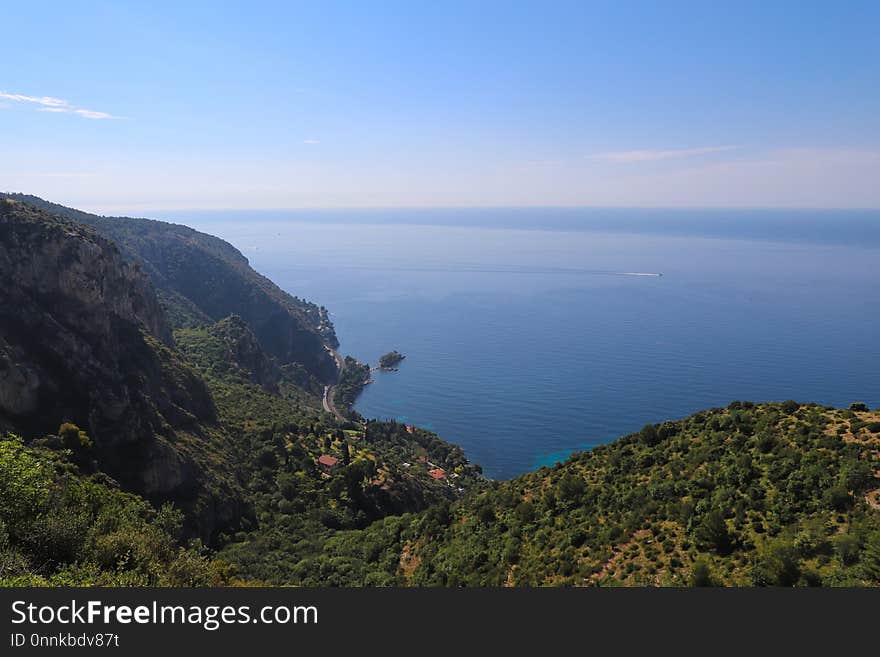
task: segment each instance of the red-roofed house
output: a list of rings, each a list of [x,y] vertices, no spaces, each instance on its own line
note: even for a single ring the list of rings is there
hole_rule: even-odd
[[[406,425],[405,428],[408,434],[413,434],[415,430],[415,427],[412,425]]]
[[[317,460],[319,467],[326,472],[332,472],[338,464],[339,459],[330,455],[324,455],[320,456]]]
[[[445,471],[441,468],[435,468],[437,469],[429,470],[427,474],[431,477],[438,480],[445,479]]]

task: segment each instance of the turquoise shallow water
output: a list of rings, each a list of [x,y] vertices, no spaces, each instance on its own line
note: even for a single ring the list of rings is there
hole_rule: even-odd
[[[398,372],[377,374],[356,405],[361,414],[423,425],[463,447],[490,477],[505,478],[558,460],[654,422],[739,399],[766,400],[794,399],[839,405],[858,400],[880,407],[880,273],[880,215],[870,212],[480,210],[187,213],[166,217],[225,238],[242,250],[254,267],[289,291],[329,307],[344,351],[370,363],[394,347],[407,355]]]

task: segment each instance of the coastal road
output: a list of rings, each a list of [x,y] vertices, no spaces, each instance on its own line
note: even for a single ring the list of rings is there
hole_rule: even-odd
[[[344,417],[336,408],[333,402],[333,390],[336,384],[324,385],[323,401],[322,399],[324,411],[331,413],[340,421],[345,421]],[[336,350],[329,347],[325,347],[332,356],[336,362],[338,372],[336,382],[340,382],[345,366],[344,361],[340,355]]]

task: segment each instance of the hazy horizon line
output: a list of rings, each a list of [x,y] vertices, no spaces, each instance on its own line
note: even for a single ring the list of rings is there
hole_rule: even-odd
[[[764,211],[777,212],[786,211],[809,212],[880,212],[880,206],[849,206],[737,205],[724,206],[702,205],[557,205],[435,205],[341,206],[237,207],[179,207],[155,208],[138,212],[171,213],[247,212],[260,213],[304,212],[339,212],[430,211],[537,210],[565,210],[630,211],[634,210],[649,211]]]
[[[165,206],[137,209],[137,204],[130,206],[108,204],[102,207],[96,204],[59,201],[39,194],[19,191],[3,190],[2,194],[32,196],[48,202],[74,209],[104,216],[125,216],[130,217],[143,216],[134,213],[153,213],[168,214],[177,213],[242,212],[265,213],[300,212],[333,212],[430,211],[537,210],[573,210],[630,211],[634,210],[651,211],[765,211],[776,212],[783,211],[816,212],[836,211],[841,212],[880,212],[880,206],[829,206],[777,205],[611,205],[563,204],[475,205],[469,204],[451,205],[318,205],[255,207],[201,206],[197,207]]]

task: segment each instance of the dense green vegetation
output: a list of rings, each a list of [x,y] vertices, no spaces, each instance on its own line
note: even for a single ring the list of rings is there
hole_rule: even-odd
[[[460,451],[422,430],[373,421],[356,429],[336,427],[326,414],[298,411],[250,383],[217,382],[218,390],[234,386],[220,410],[240,426],[239,444],[255,512],[241,532],[225,537],[213,563],[204,557],[199,546],[184,548],[173,542],[174,532],[157,537],[169,508],[154,512],[143,502],[78,473],[70,457],[52,456],[53,472],[66,472],[65,487],[89,486],[138,510],[113,516],[140,519],[127,528],[167,547],[158,556],[194,564],[185,576],[202,583],[237,577],[256,582],[313,585],[771,585],[792,586],[880,584],[880,512],[868,503],[879,487],[880,439],[873,426],[880,413],[831,409],[812,405],[739,403],[658,425],[512,481],[479,485]],[[7,583],[97,581],[113,584],[157,580],[145,564],[111,570],[88,550],[82,552],[89,566],[56,558],[44,574],[28,570],[21,546],[9,553],[9,544],[35,546],[14,518],[34,518],[31,476],[36,452],[16,440],[6,441],[0,468],[4,497],[30,509],[26,513],[4,512],[6,533],[3,577]],[[421,476],[433,464],[400,458],[417,453],[443,463],[449,473],[460,472],[472,490],[459,501],[424,487],[424,497],[393,500],[394,477]],[[315,465],[316,454],[331,453],[340,458],[337,469],[327,474]],[[59,483],[38,469],[44,489],[59,489]],[[75,495],[52,497],[68,505]],[[19,481],[11,494],[9,480]]]
[[[197,368],[205,379],[225,379],[232,382],[257,384],[269,393],[278,394],[293,402],[316,407],[320,407],[321,384],[300,365],[292,364],[281,366],[265,354],[248,326],[238,316],[231,316],[216,323],[200,327],[179,329],[174,332],[175,341],[178,347]]]
[[[155,278],[173,276],[161,289],[175,328],[173,335],[149,281],[137,265],[123,262],[115,246],[91,230],[16,202],[0,201],[0,271],[9,285],[0,288],[0,566],[0,585],[204,585],[249,583],[356,586],[369,585],[692,585],[791,586],[880,585],[880,414],[858,401],[845,410],[788,402],[765,404],[739,402],[654,426],[508,482],[487,482],[458,448],[417,427],[360,418],[350,407],[370,375],[370,367],[348,356],[338,383],[328,343],[314,342],[327,313],[304,304],[295,309],[249,272],[226,243],[182,228],[138,219],[131,226],[85,214],[83,220],[118,234],[126,249],[150,255],[143,262]],[[210,304],[210,313],[187,296],[207,284],[217,305],[225,282],[240,265],[234,308]],[[206,277],[190,289],[184,267],[189,240],[196,244]],[[322,353],[306,363],[290,358],[301,328],[308,333],[306,344]],[[322,409],[323,386],[332,381],[342,421]],[[271,317],[281,317],[282,333],[269,328]],[[249,294],[259,300],[256,308],[243,301]],[[169,261],[159,256],[169,238]]]
[[[379,362],[379,367],[383,369],[391,369],[407,357],[395,350],[387,353],[380,357]]]
[[[61,426],[59,435],[40,441],[40,445],[25,446],[21,438],[9,434],[0,440],[0,586],[76,586],[91,585],[114,586],[185,586],[231,584],[228,567],[207,557],[205,549],[198,540],[185,544],[181,540],[183,519],[181,512],[168,505],[156,509],[139,497],[119,490],[112,480],[100,473],[88,474],[74,463],[77,451],[89,449],[91,441],[77,426]]]
[[[880,513],[871,501],[880,485],[880,437],[873,430],[880,413],[844,411],[792,402],[759,405],[735,402],[725,409],[706,411],[678,421],[646,426],[641,432],[572,457],[567,462],[497,485],[454,506],[448,516],[424,515],[416,520],[403,547],[410,562],[409,583],[453,585],[616,585],[771,585],[790,586],[879,584]]]
[[[185,514],[185,529],[208,542],[219,529],[236,525],[243,493],[237,486],[224,429],[218,424],[215,404],[204,381],[180,355],[150,281],[138,265],[125,261],[116,245],[90,228],[63,217],[55,217],[24,203],[0,198],[0,315],[0,435],[13,432],[30,440],[56,431],[61,423],[70,421],[84,428],[93,442],[92,456],[100,470],[114,478],[124,490],[142,495],[153,503],[174,502]]]
[[[706,411],[679,421],[646,426],[644,430],[532,474],[478,488],[457,503],[438,502],[421,513],[387,517],[358,530],[338,531],[300,545],[296,581],[307,584],[362,585],[524,586],[545,585],[809,586],[880,585],[880,511],[872,503],[880,488],[880,437],[872,429],[880,413],[831,409],[813,405],[734,403],[729,408]]]
[[[438,503],[454,500],[468,489],[482,485],[479,469],[469,464],[460,449],[438,439],[433,433],[384,422],[340,422],[320,410],[320,401],[282,382],[278,392],[257,384],[240,358],[230,365],[224,343],[218,343],[218,335],[228,333],[228,325],[217,329],[181,329],[174,334],[184,354],[201,370],[216,401],[221,420],[233,438],[242,481],[253,510],[239,532],[222,537],[217,543],[220,558],[233,565],[241,578],[273,584],[341,584],[390,583],[390,579],[372,563],[371,553],[349,556],[341,561],[329,556],[329,550],[344,537],[357,541],[362,529],[383,518],[422,510]],[[428,476],[429,463],[447,469],[454,484]],[[323,468],[317,460],[324,454],[338,460],[332,469]],[[324,581],[321,577],[339,567],[345,571]]]
[[[370,366],[347,355],[340,380],[334,387],[334,402],[339,410],[347,415],[352,416],[351,408],[359,394],[370,381]]]
[[[19,438],[7,440],[0,470],[3,527],[14,529],[0,534],[0,584],[165,585],[207,585],[244,581],[278,584],[390,584],[397,577],[376,565],[373,551],[333,556],[333,551],[361,541],[364,529],[383,519],[402,527],[408,514],[449,502],[483,483],[478,468],[469,464],[460,449],[423,430],[386,422],[340,423],[322,411],[316,398],[281,381],[278,392],[257,384],[240,360],[230,364],[219,338],[229,327],[181,330],[175,333],[183,353],[204,377],[216,402],[219,419],[228,435],[241,486],[247,491],[247,506],[238,531],[217,537],[210,552],[199,542],[182,544],[181,514],[168,504],[157,510],[141,498],[119,491],[114,482],[95,470],[90,456],[91,440],[77,426],[64,425],[58,435],[36,440],[26,447]],[[105,538],[130,556],[117,564],[96,551]],[[59,532],[44,539],[51,547],[38,551],[28,532],[48,527]],[[339,459],[335,468],[326,472],[317,461],[322,454]],[[449,471],[449,480],[436,480],[426,473],[435,466]],[[56,523],[56,518],[79,518],[74,529]],[[27,474],[35,463],[48,463],[53,467],[40,467],[36,480]],[[91,491],[87,514],[81,507],[83,490]],[[39,558],[48,550],[58,550],[50,563]],[[46,494],[37,503],[31,490],[36,487]],[[104,514],[122,524],[110,525]]]

